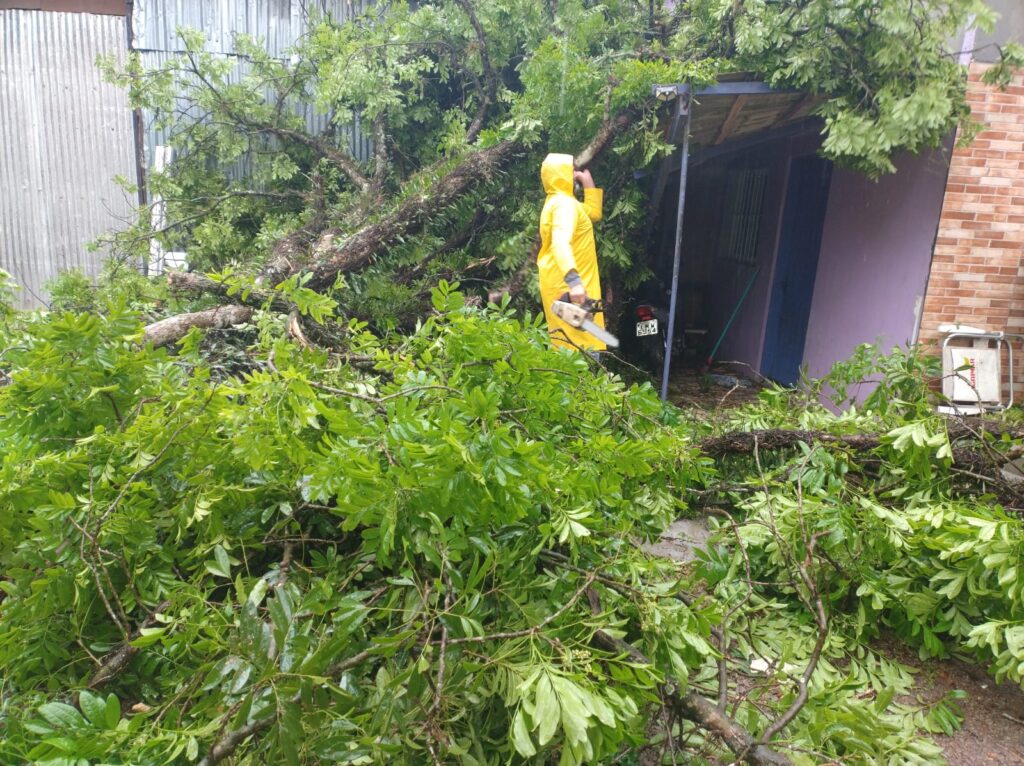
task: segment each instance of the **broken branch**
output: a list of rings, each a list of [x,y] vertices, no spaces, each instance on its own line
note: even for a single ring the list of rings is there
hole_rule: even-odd
[[[193,328],[208,329],[223,329],[247,322],[252,317],[253,309],[239,305],[226,305],[207,310],[176,315],[147,325],[144,329],[143,342],[158,347],[169,345],[181,339]]]

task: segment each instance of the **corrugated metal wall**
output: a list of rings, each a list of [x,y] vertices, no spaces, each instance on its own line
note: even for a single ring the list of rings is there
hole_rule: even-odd
[[[237,33],[263,39],[271,56],[284,57],[291,46],[309,29],[311,19],[329,15],[334,21],[344,22],[364,13],[373,4],[367,0],[199,0],[135,0],[133,17],[134,47],[140,50],[177,51],[182,47],[176,31],[178,27],[190,27],[203,32],[208,40],[207,51],[229,54],[234,52],[233,41]]]
[[[373,4],[372,0],[220,0],[211,3],[197,0],[135,0],[132,20],[133,48],[140,52],[145,69],[160,67],[183,48],[176,30],[181,27],[195,28],[207,36],[207,52],[229,56],[234,52],[234,39],[239,33],[263,41],[270,55],[285,59],[290,48],[305,34],[316,19],[328,16],[336,22],[348,21],[366,12]],[[151,167],[155,146],[168,143],[168,134],[154,126],[151,114],[145,117],[145,150],[147,167]],[[372,142],[356,128],[339,132],[348,140],[350,150],[358,159],[365,160],[372,156]],[[310,105],[295,105],[301,110],[310,133],[319,133],[327,126],[326,115],[318,114]],[[244,75],[245,65],[240,61],[235,73],[235,82]]]
[[[128,50],[124,17],[24,10],[0,10],[0,267],[12,273],[23,289],[19,301],[24,309],[46,303],[45,283],[62,271],[77,267],[95,275],[103,255],[86,251],[86,243],[130,220],[136,202],[111,181],[118,174],[135,181],[133,129],[125,92],[104,83],[95,63],[98,55],[114,54],[122,61]],[[156,67],[182,48],[176,28],[195,27],[207,35],[209,51],[230,56],[236,33],[263,39],[272,55],[281,57],[310,27],[312,20],[328,15],[338,22],[351,19],[372,7],[372,0],[135,0],[132,23],[134,48],[141,53],[145,66]],[[343,132],[354,155],[363,160],[372,156],[372,144],[356,128]],[[153,148],[168,141],[147,119],[144,139],[147,167],[152,164]],[[318,132],[326,126],[325,117],[304,106],[308,128]]]
[[[124,18],[113,16],[0,9],[0,266],[11,273],[22,287],[21,307],[37,306],[45,301],[44,283],[63,270],[78,268],[95,274],[100,256],[86,252],[85,244],[131,217],[134,204],[112,180],[118,174],[133,178],[134,163],[131,118],[124,92],[104,82],[94,63],[98,54],[124,56],[126,49]]]

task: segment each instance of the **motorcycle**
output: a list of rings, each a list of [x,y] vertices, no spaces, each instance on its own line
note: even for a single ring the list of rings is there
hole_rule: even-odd
[[[647,302],[641,302],[634,305],[631,311],[625,311],[620,332],[624,345],[628,345],[627,353],[644,366],[658,372],[663,364],[667,345],[668,319],[668,308]],[[684,343],[682,329],[677,324],[673,347],[673,356],[681,351]]]

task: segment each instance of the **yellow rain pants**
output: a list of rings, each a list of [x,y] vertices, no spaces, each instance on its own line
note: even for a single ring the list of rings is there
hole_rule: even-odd
[[[597,351],[606,349],[606,345],[584,331],[571,327],[552,313],[550,304],[568,291],[564,276],[574,268],[578,273],[590,299],[601,299],[601,291],[593,226],[592,222],[600,221],[602,214],[603,190],[596,188],[584,190],[584,200],[581,204],[573,195],[573,156],[566,154],[549,154],[542,163],[541,177],[547,196],[540,218],[541,246],[537,257],[541,298],[553,345],[580,348]],[[604,328],[603,313],[595,316],[595,323]]]

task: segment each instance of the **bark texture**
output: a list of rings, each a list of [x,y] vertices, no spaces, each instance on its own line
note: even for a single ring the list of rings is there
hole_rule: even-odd
[[[145,327],[143,341],[157,347],[166,346],[179,340],[195,327],[203,329],[221,329],[244,323],[250,319],[254,309],[239,305],[226,305],[207,310],[176,315],[153,323]]]
[[[794,447],[801,443],[810,445],[818,443],[843,446],[858,452],[870,451],[882,446],[884,434],[875,433],[839,435],[818,431],[779,429],[758,430],[730,432],[721,436],[705,438],[698,443],[703,454],[716,457],[732,454],[752,454],[756,448],[760,451],[770,451]],[[952,442],[969,439],[980,443],[983,433],[998,436],[1006,435],[1014,439],[1024,438],[1024,429],[1008,427],[997,423],[981,422],[973,423],[965,422],[951,422],[947,429],[948,438]],[[965,459],[978,448],[973,445],[954,447],[954,460],[959,452]]]
[[[636,119],[636,115],[632,112],[622,112],[606,120],[588,145],[575,157],[574,164],[576,169],[583,170],[603,152],[616,136],[620,134],[632,125]]]

